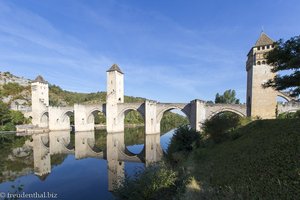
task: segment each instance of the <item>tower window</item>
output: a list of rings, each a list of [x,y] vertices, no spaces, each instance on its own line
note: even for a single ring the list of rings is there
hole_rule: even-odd
[[[270,47],[270,45],[267,45],[267,49],[271,48]]]
[[[262,61],[262,64],[266,64],[265,61]]]
[[[257,50],[260,50],[260,47],[257,47]]]
[[[265,48],[265,46],[262,46],[262,50],[266,49]]]
[[[259,61],[258,60],[257,65],[260,65],[262,63]]]

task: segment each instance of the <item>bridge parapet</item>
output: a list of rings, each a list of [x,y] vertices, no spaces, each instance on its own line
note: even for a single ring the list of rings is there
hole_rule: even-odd
[[[205,104],[206,114],[206,119],[209,119],[214,116],[220,113],[225,112],[232,112],[237,114],[243,117],[247,116],[246,115],[246,105],[244,104],[219,104],[207,103]]]
[[[286,103],[280,104],[282,103],[277,104],[277,114],[279,114],[287,112],[295,112],[299,110],[300,110],[300,102],[292,101]]]

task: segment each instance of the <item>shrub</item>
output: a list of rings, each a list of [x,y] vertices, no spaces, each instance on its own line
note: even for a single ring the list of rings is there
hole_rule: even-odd
[[[176,129],[171,141],[167,150],[167,155],[170,160],[178,162],[183,159],[186,158],[187,154],[193,150],[194,149],[199,147],[200,146],[200,142],[202,138],[201,134],[187,125],[183,125],[185,126],[181,126],[177,129]]]
[[[287,113],[282,113],[277,116],[278,119],[289,119],[300,118],[300,111],[299,110],[293,113],[288,113],[286,112]]]
[[[225,139],[228,135],[227,134],[228,132],[233,130],[239,126],[241,125],[241,117],[233,113],[226,112],[215,116],[210,119],[206,120],[203,125],[203,129],[205,134],[209,135],[215,143],[219,143]]]
[[[158,163],[148,166],[143,172],[139,172],[133,177],[125,177],[125,179],[122,183],[114,192],[115,196],[119,199],[132,199],[136,200],[143,199],[167,199],[168,194],[175,188],[175,182],[177,178],[177,174],[164,163],[162,162]]]

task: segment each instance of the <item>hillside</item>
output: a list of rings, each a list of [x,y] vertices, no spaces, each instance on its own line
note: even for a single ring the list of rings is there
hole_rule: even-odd
[[[300,119],[288,119],[280,120],[276,120],[258,120],[238,129],[232,133],[232,139],[219,144],[207,144],[202,148],[195,150],[185,164],[198,183],[190,185],[190,189],[186,193],[186,199],[283,199],[299,199],[300,189]]]
[[[16,100],[24,100],[24,105],[31,105],[31,91],[30,84],[32,80],[23,77],[19,77],[14,75],[9,72],[0,72],[0,97],[3,102],[10,104]],[[73,92],[64,90],[57,86],[50,83],[49,86],[49,104],[52,106],[65,106],[70,105],[71,107],[75,103],[83,103],[88,104],[104,102],[106,101],[106,92],[84,93]],[[146,98],[127,96],[125,96],[124,101],[129,103],[130,102],[143,102]]]

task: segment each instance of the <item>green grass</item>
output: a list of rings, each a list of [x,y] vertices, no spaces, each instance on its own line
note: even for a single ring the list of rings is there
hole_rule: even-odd
[[[185,165],[190,171],[191,174],[201,186],[197,199],[203,197],[211,199],[298,199],[300,192],[300,119],[284,119],[280,120],[276,120],[258,120],[236,130],[232,133],[235,137],[219,144],[211,144],[193,151]]]

